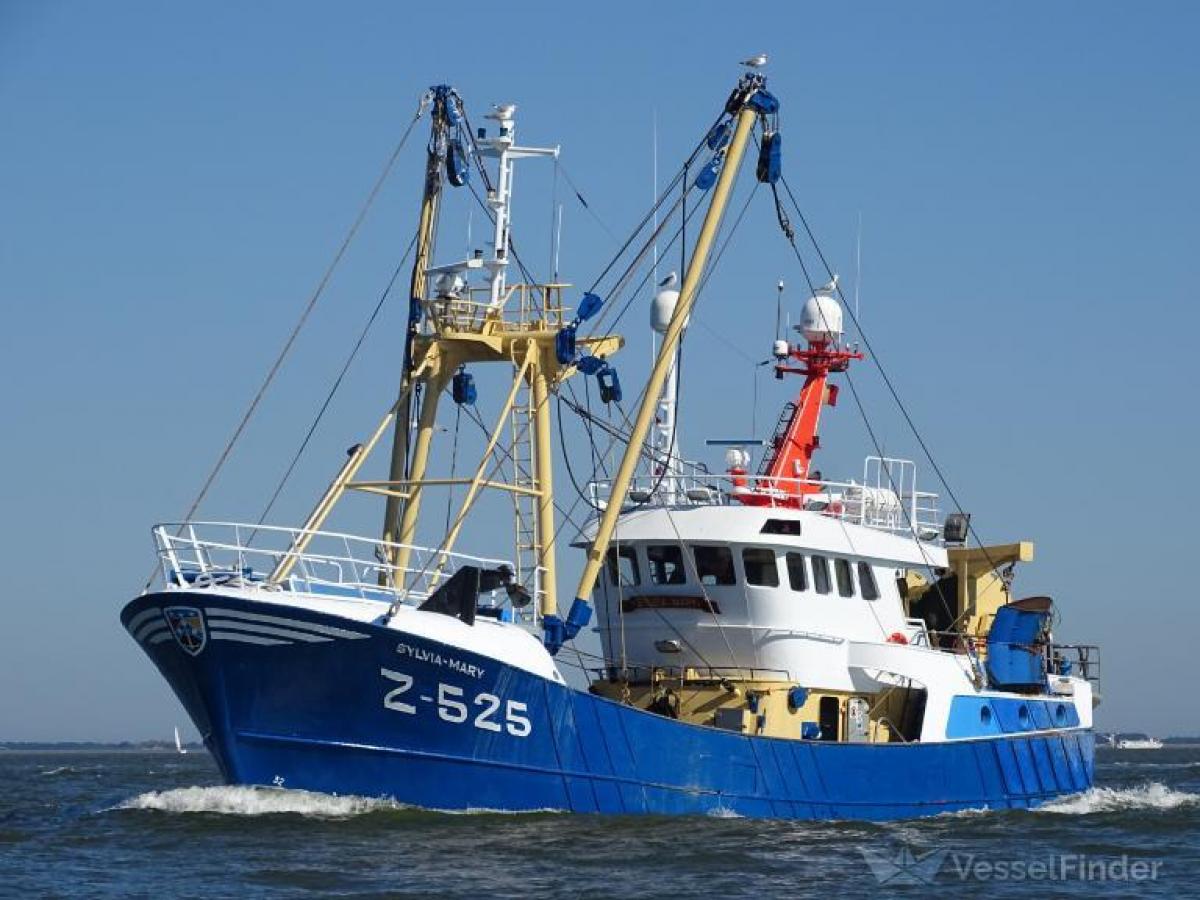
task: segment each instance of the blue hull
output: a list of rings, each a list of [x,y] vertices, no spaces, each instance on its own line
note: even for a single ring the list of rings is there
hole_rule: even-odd
[[[284,629],[272,640],[220,630],[220,615],[261,616],[265,606],[207,592],[173,592],[140,596],[121,612],[124,625],[133,622],[141,644],[178,695],[230,783],[271,785],[341,794],[390,797],[403,803],[434,809],[559,810],[585,813],[652,814],[736,813],[747,817],[896,820],[972,808],[1024,808],[1093,785],[1094,739],[1090,730],[1076,728],[1035,734],[937,743],[865,745],[776,739],[694,726],[629,707],[433,641],[292,608],[269,608],[309,627],[307,634]],[[157,609],[199,608],[208,624],[200,649],[174,637]]]

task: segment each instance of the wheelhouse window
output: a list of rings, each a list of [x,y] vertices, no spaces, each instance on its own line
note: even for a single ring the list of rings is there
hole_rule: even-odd
[[[648,545],[646,550],[650,579],[653,584],[684,584],[686,581],[682,551],[679,545]]]
[[[807,573],[803,554],[792,552],[787,552],[785,558],[790,588],[794,591],[807,591]]]
[[[761,529],[760,533],[765,534],[771,534],[797,536],[801,535],[801,523],[795,520],[768,518]]]
[[[708,585],[732,585],[736,583],[733,558],[731,549],[726,546],[711,546],[697,545],[692,547],[697,573],[701,584]]]
[[[606,566],[611,584],[621,586],[634,586],[640,584],[640,572],[635,548],[631,546],[609,547],[606,559]]]
[[[829,594],[831,590],[831,585],[828,561],[826,557],[814,555],[811,558],[812,573],[814,589],[820,594]]]
[[[880,595],[878,587],[875,580],[872,567],[866,561],[857,563],[859,586],[860,592],[864,599],[870,600],[874,600],[878,599]]]
[[[841,558],[837,558],[834,565],[837,584],[839,594],[843,597],[850,597],[854,596],[854,587],[853,576],[851,566],[849,561]]]
[[[749,547],[743,549],[742,553],[747,585],[777,587],[779,583],[779,576],[774,551],[768,548],[757,548]]]

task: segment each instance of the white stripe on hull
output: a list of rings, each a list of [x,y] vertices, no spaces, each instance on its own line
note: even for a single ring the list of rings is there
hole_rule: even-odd
[[[289,629],[244,622],[231,619],[212,617],[207,622],[212,629],[222,629],[250,634],[257,634],[296,639],[307,642],[329,642],[334,638]]]
[[[145,622],[156,616],[161,616],[161,609],[157,607],[151,607],[131,618],[127,626],[127,630],[133,633],[137,632]]]
[[[258,622],[298,629],[319,634],[352,639],[364,639],[370,636],[363,633],[330,626],[281,617],[213,607],[206,611],[211,616],[218,616],[239,619],[251,622]]]
[[[215,641],[219,640],[260,645],[284,645],[294,643],[286,640],[280,640],[243,633],[238,632],[218,631],[213,631],[210,635],[211,639]]]
[[[160,630],[165,631],[169,631],[168,625],[162,621],[148,623],[144,626],[133,635],[135,640],[141,642]]]

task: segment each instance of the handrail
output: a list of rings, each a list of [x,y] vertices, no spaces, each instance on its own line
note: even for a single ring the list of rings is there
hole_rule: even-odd
[[[490,288],[466,287],[457,295],[439,297],[430,301],[431,315],[441,326],[468,333],[482,332],[487,325],[503,330],[528,327],[531,322],[543,321],[549,329],[557,329],[567,321],[568,307],[562,305],[562,290],[570,285],[563,283],[532,284],[517,283],[509,285],[499,307],[491,305]],[[514,297],[517,302],[509,306]]]
[[[753,505],[769,508],[798,508],[872,528],[899,533],[916,533],[922,540],[935,541],[941,538],[941,516],[937,493],[911,490],[898,494],[889,488],[859,482],[741,475],[697,471],[639,476],[632,478],[627,508]],[[588,484],[589,495],[594,507],[603,508],[607,505],[611,484],[606,480],[596,480]]]
[[[1069,644],[1049,643],[1046,648],[1048,668],[1052,674],[1061,675],[1073,674],[1078,666],[1078,674],[1087,681],[1098,685],[1100,681],[1100,649],[1099,645],[1081,644]]]
[[[184,523],[159,523],[152,528],[164,583],[169,587],[190,585],[198,579],[208,583],[235,583],[241,587],[266,591],[282,589],[387,602],[401,601],[417,605],[461,566],[469,564],[485,568],[512,565],[510,561],[407,545],[412,564],[401,571],[390,562],[391,552],[405,545],[339,532],[309,531],[299,528],[212,521],[199,521]],[[266,577],[289,555],[295,561],[291,574],[277,586],[269,583]],[[439,570],[425,565],[425,560],[444,556],[447,564]],[[298,537],[311,539],[302,551],[295,550]]]
[[[639,673],[645,673],[644,680],[652,680],[656,675],[665,680],[681,680],[685,682],[722,681],[753,681],[788,682],[791,673],[783,669],[728,666],[698,666],[690,665],[670,666],[642,663],[623,665],[612,664],[601,667],[588,667],[587,670],[605,680],[625,680],[636,682],[643,680]]]

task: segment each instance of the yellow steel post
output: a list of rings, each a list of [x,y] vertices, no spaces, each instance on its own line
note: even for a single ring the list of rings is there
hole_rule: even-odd
[[[553,495],[553,464],[551,430],[551,416],[546,366],[550,364],[553,348],[543,344],[539,349],[537,361],[531,372],[535,436],[534,466],[538,492],[536,503],[536,525],[538,540],[539,585],[542,591],[541,615],[557,614],[555,548],[555,529]]]
[[[286,579],[297,561],[345,491],[347,485],[359,470],[385,432],[392,419],[403,404],[405,397],[403,393],[397,402],[383,418],[367,442],[356,446],[328,489],[310,515],[285,556],[278,563],[268,579],[270,583],[276,584]]]
[[[663,385],[674,357],[684,326],[688,319],[700,279],[727,204],[756,115],[753,109],[743,106],[738,115],[735,131],[689,264],[675,309],[641,400],[641,404],[623,456],[576,592],[576,597],[585,600],[593,590],[618,517],[641,454]]]
[[[440,195],[440,176],[437,157],[431,153],[427,162],[425,186],[418,227],[417,248],[410,283],[409,300],[423,299],[425,294],[425,274],[432,258],[437,214]],[[404,481],[408,467],[409,415],[401,414],[396,417],[389,474],[389,480],[393,482]],[[386,503],[382,540],[386,543],[395,541],[400,517],[401,499],[389,496]],[[410,370],[402,373],[400,396],[407,396],[411,388],[411,376],[415,366],[415,360],[409,360]],[[404,340],[408,341],[412,338],[407,334]]]
[[[484,449],[467,493],[450,529],[444,538],[441,547],[441,565],[450,554],[468,513],[480,489],[485,481],[484,475],[491,456],[502,433],[510,411],[515,401],[521,385],[527,374],[537,351],[535,346],[532,342],[513,380],[511,388],[497,418],[495,426]]]
[[[391,550],[392,562],[397,572],[403,573],[407,567],[411,552],[410,545],[414,542],[421,503],[422,481],[426,471],[432,439],[435,428],[438,403],[453,370],[453,366],[443,365],[425,382],[417,434],[413,445],[408,482],[408,496],[405,501],[396,532],[397,546]]]

